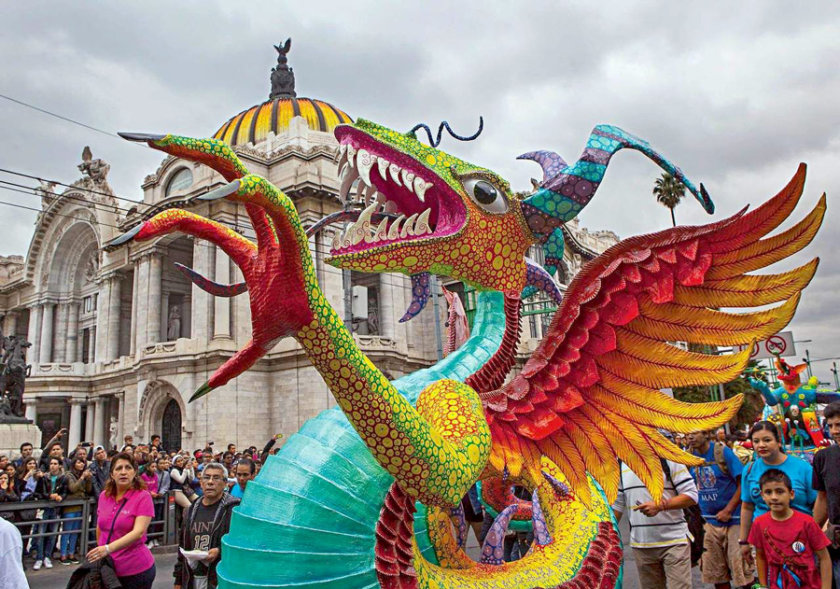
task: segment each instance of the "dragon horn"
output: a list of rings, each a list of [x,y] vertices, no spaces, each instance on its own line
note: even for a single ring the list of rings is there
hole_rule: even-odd
[[[647,142],[611,125],[598,125],[592,131],[580,159],[572,166],[567,166],[561,157],[551,152],[539,151],[523,154],[517,159],[530,159],[540,164],[544,172],[544,177],[536,192],[522,201],[523,211],[533,232],[539,236],[546,237],[554,227],[548,219],[555,219],[562,223],[573,219],[593,197],[604,176],[611,157],[618,151],[625,148],[634,149],[641,152],[686,186],[708,213],[714,212],[714,205],[702,184],[698,188],[685,176],[683,172],[650,146]]]

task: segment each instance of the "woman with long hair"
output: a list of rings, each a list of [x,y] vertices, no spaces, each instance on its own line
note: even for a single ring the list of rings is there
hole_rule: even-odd
[[[34,493],[37,498],[53,502],[56,506],[43,509],[43,522],[36,527],[36,533],[57,533],[61,522],[48,520],[59,520],[59,509],[58,504],[63,500],[66,493],[66,478],[63,468],[63,459],[56,457],[50,457],[47,462],[48,466],[48,471],[39,477]],[[52,568],[51,558],[58,536],[54,535],[36,537],[35,544],[37,552],[33,570],[38,570],[43,566],[47,568]]]
[[[61,552],[60,563],[66,565],[79,563],[79,559],[76,553],[76,548],[82,523],[81,519],[82,511],[81,504],[63,508],[61,516],[63,520],[63,532],[60,543]],[[87,467],[87,462],[85,458],[77,454],[67,475],[67,492],[65,499],[83,500],[92,494],[93,489],[91,472]]]
[[[114,569],[123,589],[151,589],[156,573],[154,558],[146,544],[146,532],[155,513],[152,498],[138,474],[133,455],[125,452],[112,457],[109,474],[105,488],[100,495],[97,508],[97,546],[88,552],[87,559],[92,563],[110,556],[113,562]]]
[[[170,474],[171,479],[170,490],[175,491],[175,500],[177,505],[185,510],[192,503],[187,494],[192,495],[188,490],[193,479],[195,478],[193,469],[185,456],[181,455],[176,455]]]
[[[812,467],[808,462],[795,456],[785,454],[781,435],[777,425],[769,421],[758,421],[750,430],[748,437],[752,444],[755,455],[754,461],[748,464],[743,472],[741,484],[741,510],[739,542],[745,559],[752,561],[751,548],[747,540],[754,518],[768,512],[768,507],[762,496],[759,481],[762,474],[770,469],[779,469],[790,478],[795,494],[790,507],[811,516],[817,495],[812,486]]]
[[[37,467],[37,459],[31,456],[22,462],[17,471],[14,483],[15,492],[19,497],[21,501],[32,501],[38,499],[35,493],[39,476],[43,474]],[[24,509],[17,512],[16,515],[19,530],[22,536],[30,535],[32,528],[32,523],[26,523],[19,525],[23,522],[32,522],[36,520],[37,513],[35,509]],[[28,554],[27,546],[31,543],[34,547],[34,540],[23,539],[23,555]]]

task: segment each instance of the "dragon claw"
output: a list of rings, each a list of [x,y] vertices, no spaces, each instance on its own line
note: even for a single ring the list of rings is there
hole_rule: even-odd
[[[194,393],[190,398],[188,402],[192,402],[204,396],[210,392],[215,388],[210,385],[208,381],[201,385]]]
[[[240,180],[235,180],[225,186],[216,189],[204,194],[194,197],[193,200],[212,201],[224,198],[238,191],[240,187]]]
[[[143,226],[143,223],[141,223],[107,243],[104,247],[111,247],[121,245],[132,240],[139,233]]]
[[[127,140],[135,142],[145,142],[158,141],[166,137],[166,135],[156,134],[138,133],[122,132],[118,132],[119,136]]]

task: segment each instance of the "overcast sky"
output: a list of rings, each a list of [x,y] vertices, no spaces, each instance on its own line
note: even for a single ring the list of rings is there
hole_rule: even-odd
[[[471,134],[483,114],[486,130],[473,144],[445,140],[441,148],[503,174],[521,191],[539,171],[535,163],[514,160],[519,153],[548,148],[573,161],[594,124],[615,124],[647,140],[710,192],[717,206],[716,219],[765,200],[786,184],[801,160],[810,164],[805,196],[793,220],[799,220],[827,191],[829,212],[816,241],[793,261],[798,265],[819,254],[823,260],[791,327],[813,358],[840,356],[838,293],[840,289],[840,209],[834,202],[840,170],[840,2],[737,2],[425,2],[421,3],[343,2],[203,2],[92,3],[6,3],[0,10],[0,93],[108,131],[127,130],[209,136],[231,116],[268,98],[270,69],[277,59],[272,44],[294,38],[289,60],[296,73],[298,95],[327,100],[354,117],[368,118],[399,130],[447,119],[458,133]],[[84,145],[112,165],[109,180],[118,195],[139,199],[142,179],[158,167],[162,154],[40,114],[0,98],[0,167],[73,182]],[[599,193],[580,218],[591,229],[611,229],[623,237],[667,227],[671,217],[650,193],[659,168],[635,152],[623,152],[614,158]],[[0,255],[26,255],[36,214],[0,205],[3,232]],[[712,220],[692,198],[676,208],[677,223],[704,223]],[[38,207],[36,198],[0,190],[0,200]],[[814,367],[822,381],[831,381],[830,362],[818,362]]]

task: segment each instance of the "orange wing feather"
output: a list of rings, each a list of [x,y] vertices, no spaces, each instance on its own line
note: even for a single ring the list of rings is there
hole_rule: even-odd
[[[817,260],[784,274],[761,276],[744,275],[797,253],[813,239],[825,213],[825,196],[805,219],[780,235],[764,238],[790,215],[802,194],[806,170],[803,164],[785,189],[751,213],[741,212],[721,222],[697,227],[679,227],[622,241],[588,264],[573,281],[543,341],[517,377],[500,389],[483,396],[493,438],[492,464],[517,476],[523,467],[536,474],[542,454],[561,467],[575,492],[586,502],[589,497],[587,471],[601,484],[612,501],[618,488],[618,458],[635,471],[658,500],[663,486],[660,457],[695,465],[698,459],[680,450],[657,431],[689,432],[716,427],[731,419],[741,405],[741,396],[715,403],[687,404],[675,400],[657,390],[669,386],[708,385],[731,381],[741,373],[749,358],[749,350],[724,356],[688,352],[670,343],[676,341],[713,345],[747,344],[781,330],[792,319],[802,291],[816,272]],[[713,307],[751,307],[782,302],[773,309],[738,314],[720,311]]]

